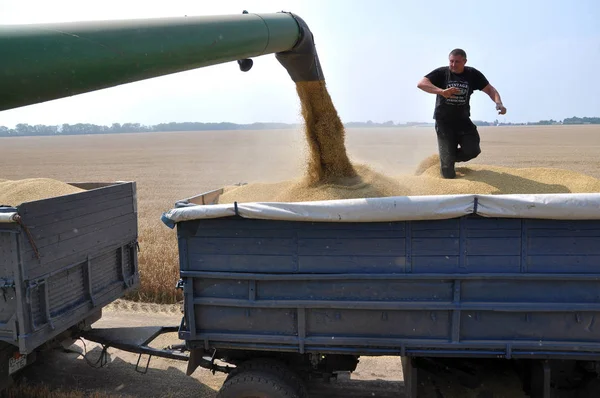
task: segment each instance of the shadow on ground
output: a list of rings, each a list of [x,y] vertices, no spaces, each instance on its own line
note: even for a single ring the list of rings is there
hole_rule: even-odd
[[[457,175],[462,179],[470,181],[481,182],[494,187],[498,189],[493,194],[513,193],[516,194],[525,194],[533,192],[542,193],[570,193],[570,191],[566,186],[558,184],[547,184],[510,174],[497,172],[489,170],[475,170],[465,167],[456,168]]]
[[[112,348],[107,351],[109,355],[108,364],[102,367],[95,368],[91,366],[78,354],[57,350],[46,352],[38,357],[38,361],[23,371],[16,385],[39,386],[41,391],[60,389],[67,392],[73,390],[82,392],[87,396],[94,397],[93,393],[100,393],[97,398],[130,397],[156,397],[177,398],[181,397],[208,398],[215,398],[225,378],[223,374],[212,375],[209,371],[200,368],[190,377],[185,374],[185,362],[168,360],[160,358],[152,358],[147,373],[143,374],[136,371],[137,355],[123,352]],[[341,379],[328,382],[317,380],[308,383],[310,398],[353,398],[364,397],[395,398],[404,396],[404,385],[403,381],[377,380],[350,380]],[[91,364],[96,366],[102,350],[97,346],[88,351],[87,358]],[[81,398],[79,394],[65,394],[64,398]],[[140,362],[141,368],[145,367],[147,356],[143,356]],[[48,398],[48,394],[42,394],[34,398]],[[63,398],[60,394],[51,398]],[[23,395],[9,395],[15,398]],[[73,345],[70,349],[80,348]]]
[[[61,350],[55,350],[46,352],[39,356],[37,361],[24,371],[17,382],[16,387],[20,384],[47,386],[52,389],[57,388],[67,391],[71,389],[82,391],[87,393],[99,392],[112,396],[151,397],[190,397],[207,398],[216,396],[215,388],[205,385],[195,378],[186,376],[183,370],[179,368],[180,364],[175,361],[160,360],[161,364],[168,364],[164,367],[157,368],[152,365],[158,361],[153,358],[145,375],[137,372],[135,364],[125,360],[116,355],[117,350],[109,349],[108,363],[102,367],[95,368],[91,366],[79,355]],[[102,351],[100,347],[96,347],[87,353],[88,360],[95,365]],[[140,362],[143,371],[146,364],[147,355]]]

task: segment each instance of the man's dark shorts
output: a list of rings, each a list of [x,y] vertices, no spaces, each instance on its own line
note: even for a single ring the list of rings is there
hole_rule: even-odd
[[[456,175],[454,166],[456,162],[465,162],[476,157],[481,153],[480,144],[480,137],[476,125],[469,119],[459,119],[457,120],[436,120],[435,128],[437,133],[438,145],[441,167],[441,173],[444,178],[455,178]]]

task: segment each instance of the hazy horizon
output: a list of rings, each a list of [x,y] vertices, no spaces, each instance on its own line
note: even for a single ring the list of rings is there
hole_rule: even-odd
[[[313,32],[330,94],[343,122],[405,123],[410,122],[431,123],[435,97],[416,89],[416,83],[422,76],[438,66],[446,65],[448,52],[455,47],[465,48],[468,55],[468,64],[482,71],[499,91],[508,110],[507,116],[497,115],[492,101],[482,92],[475,92],[471,102],[473,120],[520,123],[575,117],[597,117],[600,109],[600,83],[592,78],[600,63],[600,4],[592,0],[582,0],[572,5],[565,1],[549,3],[538,0],[527,2],[511,0],[501,3],[466,1],[459,5],[445,1],[431,1],[427,3],[398,3],[386,0],[350,3],[339,1],[229,1],[224,4],[182,0],[170,3],[132,0],[126,2],[113,0],[85,4],[71,0],[60,0],[49,2],[0,0],[0,24],[59,22],[91,20],[149,18],[191,15],[239,14],[245,9],[251,13],[294,12],[305,20]],[[19,123],[51,125],[85,123],[104,125],[115,123],[138,123],[149,125],[172,122],[237,123],[302,123],[298,98],[293,83],[273,54],[254,58],[254,68],[248,73],[240,72],[236,62],[221,64],[25,107],[0,112],[0,125],[13,128]]]

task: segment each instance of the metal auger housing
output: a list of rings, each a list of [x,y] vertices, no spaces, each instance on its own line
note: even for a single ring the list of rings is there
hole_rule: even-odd
[[[44,24],[6,25],[0,26],[0,111],[39,103],[147,79],[227,62],[237,61],[242,71],[248,71],[252,66],[252,58],[268,54],[277,54],[277,59],[288,71],[294,81],[323,79],[311,32],[301,18],[289,12],[255,14],[245,13],[237,15],[205,16],[126,20],[77,22]]]

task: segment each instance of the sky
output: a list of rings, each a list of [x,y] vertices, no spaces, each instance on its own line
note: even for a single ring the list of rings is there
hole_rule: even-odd
[[[481,92],[475,92],[471,99],[472,120],[520,122],[600,115],[600,37],[600,0],[506,0],[501,2],[488,0],[438,1],[339,0],[219,1],[193,0],[105,0],[93,2],[77,0],[0,0],[0,24],[14,24],[237,14],[245,10],[251,13],[293,12],[304,19],[313,33],[330,95],[343,122],[364,121],[431,122],[435,97],[415,88],[421,77],[437,67],[447,65],[448,53],[454,48],[462,48],[467,52],[468,64],[480,70],[498,90],[508,111],[506,115],[498,116],[491,98]],[[235,62],[220,64],[0,112],[0,126],[14,127],[18,123],[55,125],[65,123],[91,123],[105,125],[130,122],[150,125],[165,122],[230,122],[239,123],[270,122],[301,123],[300,106],[293,82],[272,53],[255,58],[253,70],[242,73]]]

